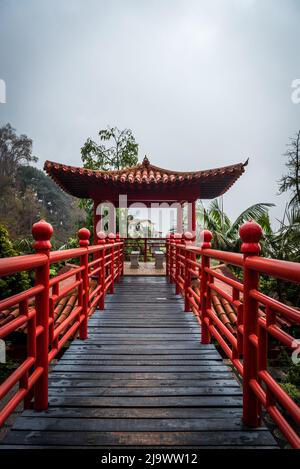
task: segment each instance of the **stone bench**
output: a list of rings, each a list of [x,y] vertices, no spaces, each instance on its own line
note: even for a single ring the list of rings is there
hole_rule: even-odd
[[[139,268],[139,259],[140,251],[131,251],[130,255],[130,259],[131,265],[130,263],[130,268]]]
[[[163,269],[164,265],[163,267],[164,256],[164,252],[159,250],[155,250],[154,252],[155,264],[155,269]]]

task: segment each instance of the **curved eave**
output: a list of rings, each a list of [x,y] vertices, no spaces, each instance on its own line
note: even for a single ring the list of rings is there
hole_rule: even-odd
[[[111,189],[115,193],[135,193],[140,194],[144,191],[159,190],[164,197],[170,190],[179,189],[187,192],[187,198],[191,191],[199,197],[197,198],[208,199],[217,197],[224,194],[237,180],[243,173],[248,162],[208,170],[192,172],[175,172],[151,165],[144,167],[141,165],[123,170],[117,171],[96,171],[77,167],[69,166],[54,162],[46,161],[44,167],[48,175],[66,192],[78,198],[94,198],[97,193],[101,199],[101,192]]]

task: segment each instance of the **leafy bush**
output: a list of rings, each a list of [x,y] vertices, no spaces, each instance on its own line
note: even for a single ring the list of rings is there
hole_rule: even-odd
[[[281,384],[281,386],[286,393],[296,402],[300,402],[300,392],[297,387],[293,384],[289,382],[288,382]]]
[[[21,272],[0,279],[0,299],[2,299],[30,288],[32,283],[28,272]],[[2,225],[0,225],[0,258],[13,257],[20,254],[14,249],[9,237],[7,229]]]
[[[294,364],[291,364],[288,370],[286,380],[292,384],[296,386],[300,386],[300,362],[298,363]]]

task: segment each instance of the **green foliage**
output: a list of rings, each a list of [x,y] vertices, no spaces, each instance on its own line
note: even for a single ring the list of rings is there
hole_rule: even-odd
[[[47,176],[40,170],[28,164],[38,160],[32,154],[32,140],[24,135],[17,136],[13,128],[8,124],[0,129],[0,219],[2,224],[8,228],[12,240],[20,245],[20,252],[30,252],[32,224],[43,217],[54,226],[54,235],[52,244],[61,243],[73,233],[76,222],[83,219],[83,213],[78,207],[77,200],[65,193]]]
[[[0,279],[0,299],[2,299],[27,289],[31,287],[31,281],[30,276],[28,272],[21,272]],[[1,258],[17,256],[19,253],[14,249],[12,244],[9,239],[9,235],[7,230],[4,226],[0,225],[0,256]]]
[[[52,244],[57,240],[60,243],[65,241],[74,231],[74,225],[78,224],[82,224],[83,218],[83,213],[79,210],[77,200],[64,192],[47,176],[40,170],[31,166],[22,166],[18,169],[17,176],[17,184],[20,195],[24,193],[28,187],[33,188],[37,200],[43,212],[44,217],[51,223],[54,229],[54,236]]]
[[[289,208],[297,208],[299,213],[300,199],[300,129],[294,138],[291,138],[287,150],[284,155],[287,159],[286,166],[288,170],[287,174],[282,177],[279,182],[279,189],[280,193],[291,191],[292,196],[289,203]]]
[[[138,161],[138,145],[130,129],[125,129],[121,131],[116,127],[109,127],[106,129],[100,130],[98,134],[101,142],[112,143],[108,147],[102,143],[98,144],[89,138],[87,140],[81,149],[82,160],[85,168],[100,170],[120,169],[136,165]]]
[[[291,363],[288,370],[286,378],[286,381],[289,382],[294,385],[299,386],[300,386],[300,362],[298,363]]]
[[[300,392],[298,388],[293,384],[288,382],[284,383],[282,383],[281,386],[286,393],[297,403],[300,403]]]
[[[0,179],[1,185],[6,182],[10,183],[11,179],[14,178],[17,170],[21,165],[32,162],[35,162],[39,159],[32,155],[32,140],[25,135],[17,136],[15,129],[14,129],[9,123],[0,128]]]
[[[235,251],[239,251],[240,240],[238,231],[240,226],[247,220],[253,220],[260,224],[266,233],[269,233],[271,229],[267,210],[275,204],[263,203],[255,204],[249,207],[241,213],[233,223],[230,220],[228,216],[224,213],[221,205],[219,199],[214,199],[206,210],[201,201],[198,205],[197,210],[197,218],[201,225],[213,232],[213,238],[212,243],[214,248],[218,249]]]
[[[89,138],[87,140],[81,149],[81,157],[84,167],[95,170],[117,170],[134,166],[138,163],[138,145],[130,129],[119,130],[117,127],[107,127],[109,128],[100,130],[98,134],[102,143],[98,144]],[[93,241],[93,201],[85,199],[80,201],[80,208],[84,209],[86,213],[86,220],[85,225],[91,232],[91,241]],[[119,211],[117,208],[116,215],[117,218],[116,222],[118,228]]]

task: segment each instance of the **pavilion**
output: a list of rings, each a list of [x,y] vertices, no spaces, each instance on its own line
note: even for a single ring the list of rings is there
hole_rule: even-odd
[[[126,194],[129,205],[140,201],[149,207],[153,203],[163,202],[179,204],[177,211],[177,225],[182,227],[182,208],[185,203],[189,203],[191,208],[191,223],[190,230],[195,233],[196,227],[196,199],[211,199],[221,196],[234,184],[244,171],[248,161],[228,166],[205,170],[188,172],[173,171],[152,165],[146,156],[142,162],[136,166],[118,170],[94,170],[66,165],[56,162],[46,161],[44,167],[48,175],[66,192],[76,197],[94,200],[94,236],[96,232],[96,226],[100,217],[96,212],[96,207],[102,202],[111,202],[115,207],[119,207],[119,196]]]

